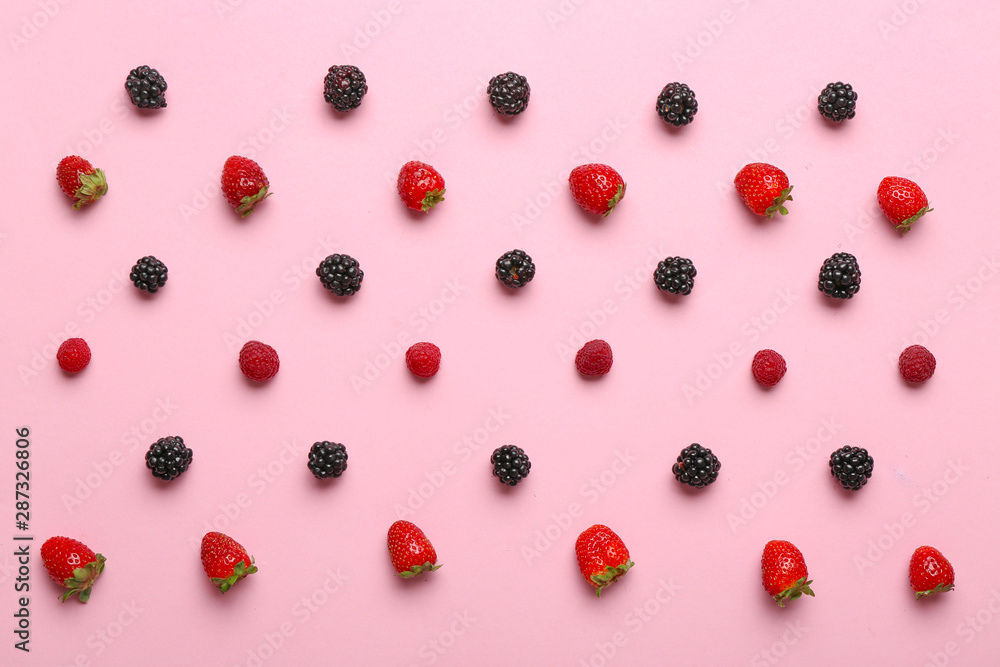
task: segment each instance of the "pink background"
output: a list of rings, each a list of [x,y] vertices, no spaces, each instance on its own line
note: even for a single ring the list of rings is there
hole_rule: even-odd
[[[6,317],[0,354],[4,516],[0,606],[7,625],[2,662],[47,665],[294,665],[678,664],[687,665],[994,664],[1000,645],[996,467],[999,226],[994,219],[999,8],[978,2],[975,17],[944,2],[840,0],[813,9],[792,1],[638,2],[630,10],[579,0],[492,3],[243,1],[110,3],[10,0],[3,9],[4,214],[0,223],[0,281]],[[12,649],[14,430],[31,427],[31,535],[75,535],[109,558],[89,604],[61,603],[38,558],[31,563],[31,654]],[[614,528],[627,543],[637,566],[599,600],[576,570],[575,535],[598,521]],[[766,540],[791,539],[805,553],[817,596],[778,609],[760,587],[759,557]],[[782,166],[796,188],[788,217],[763,222],[746,212],[730,183],[739,166],[759,159]],[[609,219],[595,221],[572,203],[564,177],[573,166],[592,161],[611,163],[628,181],[627,197]],[[202,573],[196,544],[211,526],[230,534],[255,556],[261,571],[222,597]],[[444,569],[409,583],[392,576],[384,543],[386,529],[401,514],[425,528]],[[275,194],[242,222],[220,197],[217,174],[232,153],[258,159]],[[904,238],[893,231],[875,205],[875,187],[888,174],[917,179],[936,208]],[[408,213],[394,194],[395,173],[411,157],[434,163],[447,180],[447,200],[428,216]],[[940,547],[957,570],[957,591],[916,604],[905,579],[910,553],[922,543]],[[111,192],[90,209],[76,213],[54,183],[55,165],[74,152],[107,171]],[[345,62],[362,67],[371,88],[360,110],[338,117],[321,98],[326,68]],[[858,255],[864,278],[856,299],[832,305],[814,287],[822,260],[840,250]],[[680,488],[668,471],[679,450],[693,441],[712,448],[723,462],[719,482],[699,493]],[[495,117],[484,96],[484,81],[510,68],[527,76],[533,91],[528,111],[509,123]],[[856,495],[842,492],[828,473],[828,453],[845,444],[867,446],[877,462],[871,483]],[[169,486],[151,478],[142,458],[150,442],[178,434],[195,450],[192,469]],[[357,256],[367,276],[359,295],[341,302],[325,293],[312,272],[333,251]],[[137,114],[122,89],[128,70],[144,63],[161,69],[169,84],[165,111]],[[690,84],[701,103],[694,125],[671,132],[652,109],[661,86],[675,79]],[[660,297],[649,270],[667,254],[691,257],[699,271],[693,294],[677,303]],[[271,343],[282,357],[280,374],[265,386],[251,386],[238,372],[235,352],[248,337]],[[819,89],[841,78],[860,93],[858,118],[834,128],[814,110]],[[308,445],[324,438],[347,444],[350,469],[332,484],[314,481],[305,464]],[[525,484],[506,490],[490,477],[489,453],[507,442],[524,447],[534,466]],[[912,342],[925,343],[938,358],[938,372],[925,386],[908,387],[893,366],[897,354]],[[599,337],[613,345],[615,368],[599,382],[580,379],[570,357],[584,340]],[[533,284],[509,294],[492,277],[496,257],[517,246],[539,266]],[[445,357],[438,377],[417,383],[405,368],[400,352],[417,339],[437,342]],[[155,298],[142,298],[128,282],[127,271],[145,253],[166,261],[170,282]],[[94,353],[90,368],[69,378],[53,362],[54,343],[71,334],[86,337]],[[750,358],[764,346],[782,351],[790,370],[778,387],[765,392],[750,378]]]

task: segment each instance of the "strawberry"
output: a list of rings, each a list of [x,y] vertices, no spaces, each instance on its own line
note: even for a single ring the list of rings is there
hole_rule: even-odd
[[[953,590],[955,576],[953,567],[950,563],[938,549],[927,546],[921,546],[916,549],[910,560],[909,573],[910,584],[918,600],[935,593],[945,592]]]
[[[595,588],[599,598],[602,590],[619,579],[634,565],[627,548],[619,536],[605,525],[596,524],[583,531],[576,540],[576,553],[580,571],[589,583]]]
[[[400,520],[393,523],[388,530],[387,545],[392,564],[398,575],[404,578],[411,578],[428,571],[433,571],[441,567],[437,562],[436,551],[421,529],[411,522]]]
[[[933,209],[928,208],[928,199],[920,187],[914,182],[908,179],[900,177],[886,177],[881,182],[877,191],[877,197],[880,208],[898,231],[907,232],[915,221]]]
[[[209,532],[204,535],[201,545],[201,559],[205,572],[222,593],[227,592],[237,581],[258,571],[253,559],[241,545],[227,535],[217,532]]]
[[[625,194],[626,184],[620,174],[610,166],[602,164],[592,163],[579,166],[572,170],[569,177],[569,183],[571,194],[579,206],[587,212],[604,216],[609,215]]]
[[[789,185],[788,177],[782,170],[772,165],[764,163],[752,163],[743,167],[735,177],[734,183],[739,194],[746,206],[755,214],[772,218],[776,212],[785,215],[789,212],[783,203],[792,200],[791,193],[793,186]]]
[[[251,214],[258,203],[270,196],[268,180],[258,163],[251,159],[239,156],[231,156],[225,162],[222,173],[221,182],[223,192],[230,205],[244,218]]]
[[[803,594],[814,596],[814,592],[809,588],[808,572],[803,556],[799,549],[788,541],[772,540],[766,544],[763,553],[761,563],[763,586],[781,607],[785,606],[786,602],[796,599]]]
[[[104,568],[105,558],[100,554],[96,554],[79,540],[58,536],[47,539],[40,549],[43,563],[49,575],[54,581],[67,589],[60,598],[63,602],[76,593],[81,602],[87,602],[92,591],[92,587]]]
[[[100,169],[95,168],[85,159],[76,155],[64,157],[57,166],[57,181],[62,191],[69,197],[76,200],[72,209],[77,210],[96,201],[107,192],[108,188],[104,172]]]
[[[397,183],[397,190],[400,197],[406,206],[411,209],[427,212],[444,199],[445,189],[444,179],[436,169],[430,165],[419,161],[410,161],[403,165],[399,173]]]

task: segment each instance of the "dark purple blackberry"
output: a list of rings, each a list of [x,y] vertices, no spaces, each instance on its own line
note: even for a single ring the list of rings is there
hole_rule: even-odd
[[[678,127],[691,123],[698,109],[698,104],[693,91],[684,83],[674,82],[666,85],[662,90],[657,100],[656,108],[659,115],[666,123]]]
[[[495,275],[500,282],[510,288],[521,288],[534,278],[535,272],[535,266],[530,256],[522,250],[516,249],[502,255],[497,261]]]
[[[192,450],[187,447],[180,436],[167,436],[158,440],[150,446],[145,456],[146,464],[153,476],[165,481],[173,480],[186,471],[192,462],[193,454]]]
[[[364,74],[357,67],[348,65],[330,66],[324,82],[324,99],[338,111],[345,113],[359,106],[368,90]]]
[[[839,122],[855,117],[857,94],[853,89],[851,85],[840,82],[828,84],[818,97],[818,109],[823,116],[833,121]]]
[[[873,471],[874,461],[866,449],[858,447],[844,446],[832,453],[829,462],[832,476],[837,479],[844,489],[857,491],[863,487],[871,476]]]
[[[653,277],[655,285],[661,290],[676,295],[688,295],[692,290],[697,272],[690,259],[679,257],[668,257],[659,263]]]
[[[672,468],[673,473],[677,481],[684,483],[696,488],[702,488],[712,483],[717,479],[721,464],[717,457],[710,450],[694,443],[682,450]]]
[[[513,72],[507,72],[493,77],[490,81],[487,90],[490,102],[495,111],[499,114],[507,116],[513,116],[522,113],[527,107],[530,96],[530,87],[525,77]]]
[[[819,276],[818,287],[820,291],[831,298],[844,299],[849,299],[860,290],[861,278],[861,273],[856,257],[849,253],[836,253],[825,261]]]
[[[168,275],[168,271],[166,266],[154,256],[145,256],[138,260],[136,264],[132,267],[130,274],[130,278],[136,287],[142,291],[146,291],[150,293],[154,293],[166,283]]]
[[[155,109],[167,107],[164,93],[167,89],[167,83],[163,77],[157,70],[144,65],[131,70],[125,82],[125,87],[130,97],[131,102],[137,107],[147,109]]]
[[[327,441],[320,441],[313,444],[309,452],[308,468],[317,479],[336,478],[341,476],[346,469],[348,457],[344,444]]]
[[[316,273],[324,287],[338,296],[349,296],[359,291],[364,275],[357,260],[347,254],[332,254],[325,258],[317,268]]]
[[[514,486],[529,474],[531,467],[530,461],[522,448],[512,445],[506,445],[496,449],[492,454],[490,460],[493,467],[493,476],[497,477],[502,484]]]

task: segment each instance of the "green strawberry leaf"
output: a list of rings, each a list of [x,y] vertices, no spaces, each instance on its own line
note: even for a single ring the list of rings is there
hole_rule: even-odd
[[[784,202],[793,200],[791,193],[794,186],[790,186],[783,190],[779,196],[775,198],[773,203],[765,212],[765,217],[772,218],[777,213],[784,215],[788,215],[788,209],[784,206]]]

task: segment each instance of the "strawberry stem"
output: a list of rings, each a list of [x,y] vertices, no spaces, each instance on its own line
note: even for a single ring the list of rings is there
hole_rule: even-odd
[[[627,572],[630,568],[634,566],[634,562],[630,559],[625,563],[618,566],[608,566],[603,573],[590,575],[590,580],[596,588],[596,593],[599,598],[602,590],[616,581]]]
[[[932,211],[933,208],[923,207],[913,215],[895,226],[895,228],[905,234],[905,233],[909,231],[912,224],[926,213]]]
[[[954,584],[941,583],[929,590],[916,592],[916,599],[918,600],[936,593],[947,592],[954,589]]]
[[[798,598],[803,594],[815,597],[814,593],[809,586],[813,581],[806,581],[806,577],[803,577],[777,595],[773,597],[780,607],[784,607],[787,602]]]
[[[428,212],[436,205],[444,200],[445,189],[442,188],[429,191],[424,197],[421,203],[421,210],[424,212]]]
[[[226,593],[237,581],[259,571],[254,564],[253,558],[251,556],[251,563],[249,568],[246,567],[245,561],[238,562],[234,568],[233,574],[226,578],[219,578],[215,577],[211,578],[212,583],[216,585],[222,593]]]
[[[765,216],[769,218],[773,218],[774,214],[778,212],[782,215],[788,215],[788,209],[783,205],[787,201],[792,201],[791,192],[794,186],[790,186],[783,190],[779,196],[775,198],[773,203],[765,212]]]
[[[244,218],[252,213],[256,204],[265,199],[273,193],[268,192],[269,188],[266,184],[254,195],[245,197],[241,200],[239,206],[235,209]]]
[[[602,214],[606,217],[611,213],[624,196],[627,183],[623,183],[619,185],[615,194],[607,203],[607,211]]]
[[[67,589],[61,596],[62,603],[73,595],[77,595],[79,600],[84,603],[88,601],[95,581],[103,571],[106,559],[99,552],[93,561],[80,568],[74,569],[72,577],[65,579],[64,584]]]
[[[434,571],[443,566],[440,564],[433,564],[428,561],[421,565],[414,565],[409,570],[405,570],[397,573],[400,577],[406,579],[412,578],[421,574],[424,572]]]
[[[95,168],[92,174],[86,174],[80,173],[78,177],[80,182],[80,186],[75,193],[76,202],[72,205],[74,210],[78,210],[85,205],[95,202],[107,192],[108,188],[104,172],[100,169]]]

